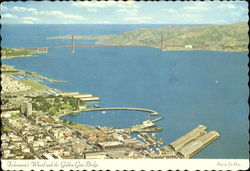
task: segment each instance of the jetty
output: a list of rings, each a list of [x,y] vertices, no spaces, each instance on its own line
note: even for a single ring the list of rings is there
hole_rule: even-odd
[[[157,118],[149,121],[153,122],[153,123],[161,120],[165,118],[163,117],[159,117],[161,118]]]
[[[111,107],[109,108],[88,108],[83,111],[83,112],[87,111],[85,112],[94,111],[99,111],[114,110],[125,110],[138,111],[147,112],[154,116],[157,115],[158,115],[160,114],[156,111],[148,109],[143,108],[139,108],[123,107]]]

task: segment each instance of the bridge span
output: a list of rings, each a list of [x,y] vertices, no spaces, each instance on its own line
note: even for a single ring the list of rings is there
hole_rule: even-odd
[[[156,111],[148,109],[142,108],[138,108],[122,107],[111,107],[109,108],[88,108],[82,111],[82,112],[97,111],[113,110],[129,110],[136,111],[149,112],[151,115],[156,116],[154,115],[158,115],[160,114]]]
[[[159,44],[138,44],[118,45],[107,45],[103,44],[85,45],[75,45],[75,40],[73,34],[71,40],[71,45],[65,46],[56,46],[38,47],[24,48],[22,49],[27,49],[34,50],[38,53],[48,53],[48,49],[57,48],[70,48],[72,49],[72,53],[75,53],[75,48],[80,48],[97,47],[159,47],[162,51],[163,49],[163,47],[172,46],[181,47],[184,45],[163,44],[163,36],[161,36],[161,39]]]
[[[157,45],[153,45],[147,44],[149,45],[139,44],[132,44],[128,45],[82,45],[74,46],[74,48],[81,48],[96,47],[153,47],[153,46],[157,47]],[[25,48],[22,49],[41,49],[56,48],[72,48],[72,46],[49,46],[47,47],[39,47]],[[181,47],[181,45],[163,45],[166,46],[177,46]]]
[[[80,45],[74,46],[76,45],[70,46],[56,46],[40,47],[23,48],[20,49],[26,49],[33,50],[38,53],[48,53],[49,48],[50,49],[63,48],[70,48],[72,49],[72,53],[75,53],[75,48],[82,48],[99,47],[159,47],[156,45],[151,45],[147,44],[149,45],[141,44],[132,44],[130,45]],[[169,46],[182,47],[182,45],[174,45],[168,44],[170,45],[164,45],[164,47]],[[163,46],[162,44],[160,48],[162,51]]]

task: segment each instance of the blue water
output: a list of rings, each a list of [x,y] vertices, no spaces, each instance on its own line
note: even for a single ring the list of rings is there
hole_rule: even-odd
[[[46,83],[49,85],[64,91],[78,91],[82,93],[90,93],[101,97],[100,107],[137,107],[153,109],[166,118],[156,123],[165,130],[157,135],[163,137],[166,145],[200,124],[206,125],[209,130],[216,130],[222,136],[196,156],[196,158],[248,158],[248,108],[247,99],[249,94],[247,84],[248,80],[247,53],[240,52],[194,51],[161,51],[155,48],[145,47],[98,47],[96,48],[78,48],[73,55],[69,49],[49,49],[49,54],[40,54],[35,57],[20,58],[1,60],[6,64],[13,65],[20,69],[36,72],[54,79],[70,81],[66,83]],[[71,34],[113,34],[132,30],[143,26],[137,25],[105,25],[97,27],[93,25],[68,25],[64,26],[58,25],[47,26],[41,25],[29,26],[14,25],[10,26],[3,26],[2,31],[3,38],[2,47],[28,47],[44,45],[59,45],[70,44],[70,40],[46,40],[45,37]],[[75,122],[96,125],[124,128],[140,123],[146,119],[156,118],[144,112],[114,111],[107,111],[106,113],[98,112],[90,112],[64,118]],[[16,37],[10,34],[17,34],[24,30],[23,35]],[[79,44],[90,42],[78,41]],[[145,27],[156,27],[147,24]]]

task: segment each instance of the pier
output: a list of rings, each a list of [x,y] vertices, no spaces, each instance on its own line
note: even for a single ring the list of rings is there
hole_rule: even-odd
[[[97,101],[101,99],[97,96],[93,96],[92,94],[81,94],[78,92],[65,92],[63,93],[57,93],[57,95],[66,96],[74,97],[79,99],[85,102],[90,101]]]
[[[209,133],[206,133],[194,141],[189,143],[183,148],[178,152],[178,156],[179,155],[183,158],[190,158],[199,152],[207,146],[214,141],[220,136],[218,132],[214,131],[210,131]]]
[[[159,132],[163,130],[163,128],[156,127],[158,126],[153,122],[156,122],[160,120],[164,119],[164,117],[159,117],[161,118],[157,118],[153,120],[147,120],[142,122],[142,124],[134,125],[130,128],[121,129],[118,131],[123,132],[130,134],[133,133],[137,133],[154,132]]]
[[[159,121],[165,118],[163,117],[159,117],[161,118],[157,118],[153,120],[149,120],[153,123]]]
[[[153,110],[142,108],[138,108],[122,107],[114,107],[110,108],[88,108],[83,111],[87,111],[85,112],[94,111],[98,111],[113,110],[125,110],[138,111],[147,112],[154,116],[159,114],[159,113]]]
[[[206,147],[220,137],[219,133],[216,131],[210,131],[208,134],[206,130],[208,128],[207,127],[203,125],[199,125],[199,126],[173,142],[168,145],[163,147],[166,151],[168,151],[175,152],[179,159],[180,158],[185,158],[185,159],[193,157],[193,156]]]
[[[85,102],[90,101],[97,101],[101,99],[97,96],[92,96],[90,97],[77,97],[80,99]]]

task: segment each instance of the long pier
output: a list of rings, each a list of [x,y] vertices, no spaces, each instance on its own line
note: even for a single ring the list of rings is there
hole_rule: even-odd
[[[156,111],[148,109],[142,108],[137,108],[121,107],[114,107],[110,108],[88,108],[83,111],[83,112],[85,111],[89,112],[87,111],[98,111],[113,110],[128,110],[137,111],[148,112],[152,115],[156,115],[160,114]]]
[[[161,118],[157,118],[152,120],[149,120],[153,123],[161,120],[165,118],[163,117],[159,117]]]

